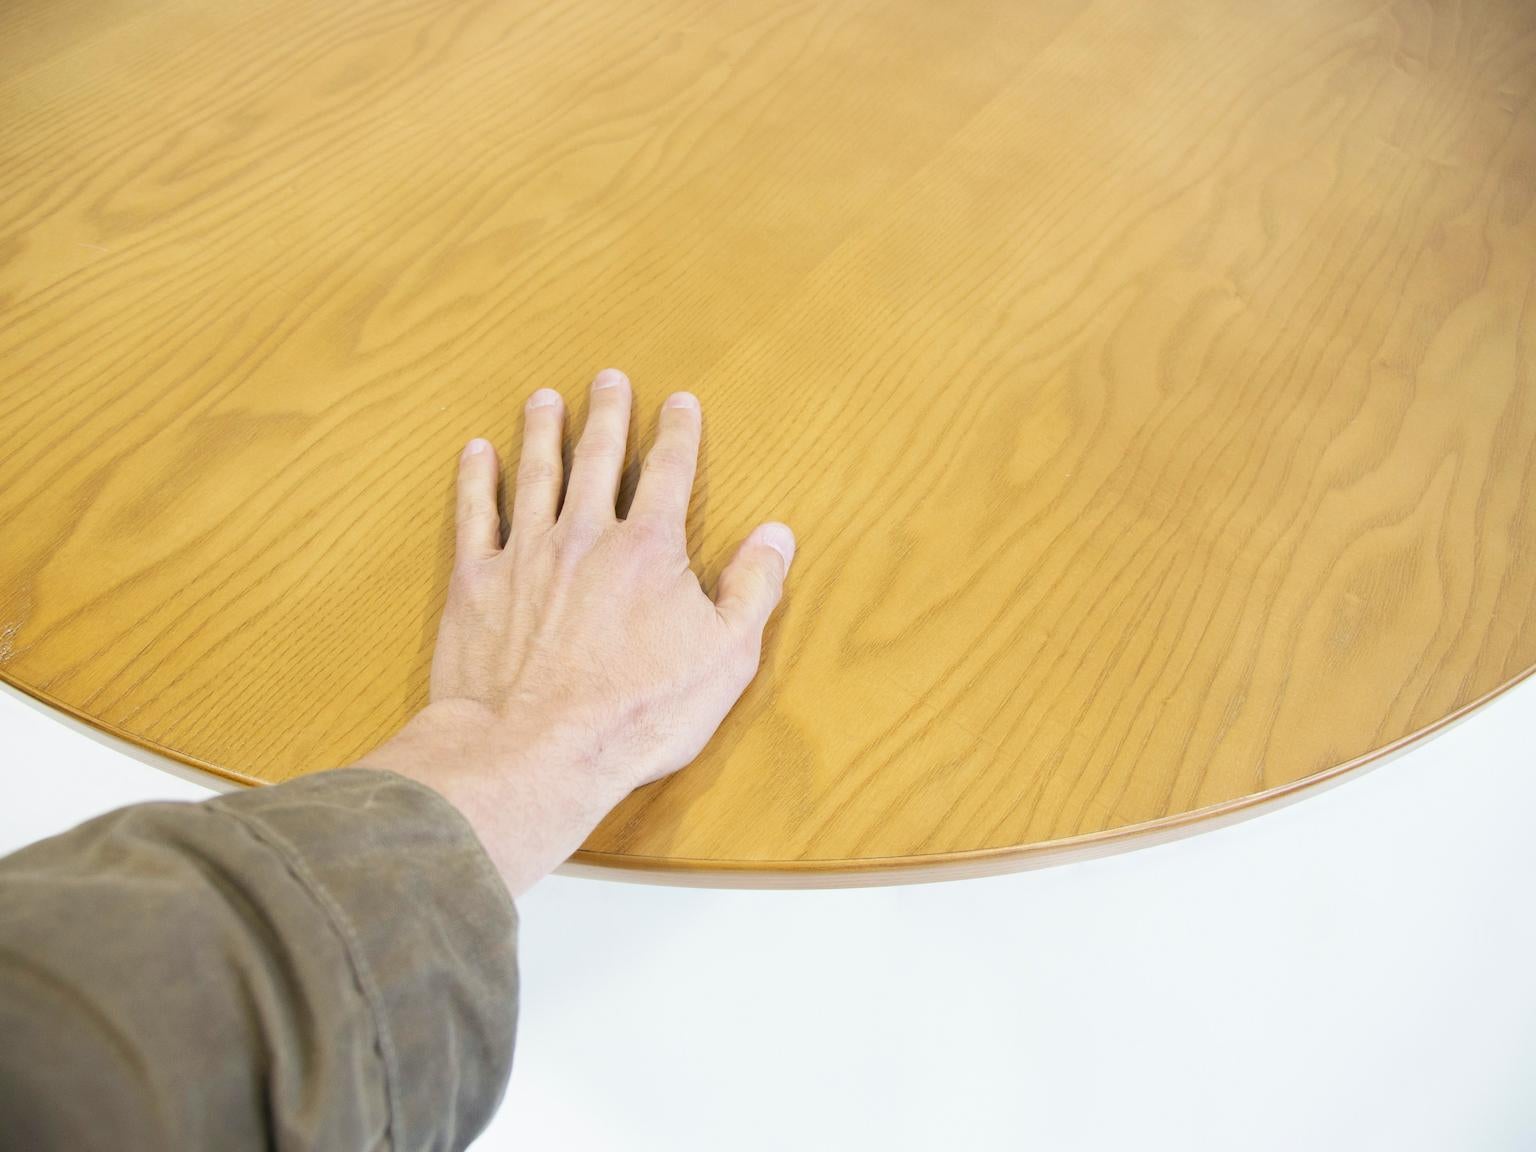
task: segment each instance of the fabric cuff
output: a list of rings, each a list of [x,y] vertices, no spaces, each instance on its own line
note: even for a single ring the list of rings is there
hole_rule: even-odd
[[[457,809],[433,789],[388,771],[345,767],[217,798],[208,804],[235,818],[282,857],[323,908],[346,944],[360,985],[374,1015],[385,1069],[394,1148],[461,1148],[487,1125],[502,1097],[510,1073],[517,1016],[516,912],[509,894],[472,828]]]

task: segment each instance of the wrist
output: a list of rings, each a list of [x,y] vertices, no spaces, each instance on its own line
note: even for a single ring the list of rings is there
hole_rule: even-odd
[[[433,703],[414,715],[395,735],[376,747],[357,762],[358,766],[390,770],[417,779],[454,771],[457,767],[481,761],[493,730],[494,716],[484,708],[469,701],[454,700]]]
[[[536,727],[523,725],[469,700],[436,701],[416,715],[400,732],[357,762],[358,766],[391,771],[431,788],[465,816],[515,898],[568,857],[629,790],[609,775],[595,770],[597,756],[579,734],[548,722]]]

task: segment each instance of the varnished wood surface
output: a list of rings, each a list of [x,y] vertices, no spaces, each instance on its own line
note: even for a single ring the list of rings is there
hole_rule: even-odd
[[[707,434],[691,536],[707,582],[741,533],[768,516],[796,526],[801,552],[758,679],[698,764],[624,803],[589,841],[588,863],[773,876],[879,868],[943,872],[1165,830],[1336,774],[1453,715],[1536,665],[1536,12],[1525,0],[1302,0],[652,2],[13,0],[0,15],[0,676],[108,729],[238,779],[274,780],[355,758],[419,707],[450,555],[453,458],[471,434],[515,448],[521,399],[542,384],[578,399],[592,369],[617,362],[636,380],[641,445],[664,392],[686,386],[703,398]]]

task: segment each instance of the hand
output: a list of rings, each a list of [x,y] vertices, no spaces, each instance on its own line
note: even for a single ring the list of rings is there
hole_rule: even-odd
[[[589,412],[561,504],[564,407],[558,392],[540,388],[528,401],[508,537],[503,544],[496,493],[500,466],[492,445],[472,440],[461,455],[458,480],[456,562],[432,660],[430,704],[400,734],[359,762],[413,777],[441,792],[469,818],[513,894],[518,895],[576,849],[606,813],[634,788],[678,770],[697,756],[757,671],[763,627],[778,602],[796,543],[787,526],[768,522],[751,532],[720,576],[715,601],[706,596],[689,565],[684,527],[702,430],[699,403],[690,393],[673,393],[664,404],[627,519],[618,520],[615,508],[630,418],[631,387],[624,374],[609,368],[594,379]]]

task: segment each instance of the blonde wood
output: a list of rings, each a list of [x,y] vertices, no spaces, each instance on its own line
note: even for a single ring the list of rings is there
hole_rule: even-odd
[[[697,565],[708,583],[742,533],[770,515],[794,524],[802,547],[757,680],[696,765],[629,798],[589,840],[584,864],[786,884],[857,874],[955,875],[1150,837],[1295,793],[1432,729],[1536,666],[1536,7],[1522,0],[1238,4],[1225,0],[895,0],[786,3],[396,0],[12,0],[0,16],[0,677],[95,724],[236,780],[270,781],[353,759],[419,708],[450,556],[452,461],[465,438],[485,433],[512,453],[526,392],[553,384],[578,403],[591,370],[614,361],[637,381],[642,448],[661,395],[688,386],[704,400],[707,445],[690,517]]]

